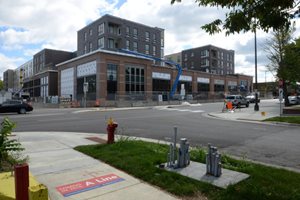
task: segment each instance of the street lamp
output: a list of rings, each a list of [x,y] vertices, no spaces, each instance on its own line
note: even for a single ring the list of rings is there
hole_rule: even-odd
[[[256,25],[254,28],[254,35],[255,51],[255,102],[254,111],[259,111],[258,98],[258,92],[257,94],[258,89],[257,74],[257,46],[256,31]]]

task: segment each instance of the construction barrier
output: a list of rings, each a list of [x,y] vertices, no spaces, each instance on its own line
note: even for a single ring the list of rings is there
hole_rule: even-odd
[[[80,102],[78,101],[72,101],[71,104],[72,109],[73,108],[77,108],[80,107]]]
[[[98,98],[95,102],[94,107],[100,107],[100,100]]]
[[[233,108],[232,102],[228,102],[226,103],[226,107],[228,110],[232,110]]]

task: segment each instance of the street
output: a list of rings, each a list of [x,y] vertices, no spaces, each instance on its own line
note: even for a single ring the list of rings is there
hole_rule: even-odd
[[[274,125],[270,124],[225,120],[211,117],[207,113],[216,112],[221,112],[224,103],[206,103],[208,104],[189,105],[165,107],[151,107],[135,109],[97,110],[97,108],[65,109],[36,109],[31,113],[25,115],[11,114],[0,114],[1,121],[6,116],[17,123],[17,128],[13,131],[51,131],[72,132],[95,133],[106,133],[106,122],[110,116],[119,123],[118,134],[130,136],[150,138],[170,141],[173,134],[173,127],[178,126],[178,138],[184,137],[187,138],[192,146],[206,146],[208,142],[220,148],[221,152],[266,163],[300,169],[300,162],[298,159],[300,156],[300,140],[299,127]],[[260,103],[260,110],[268,109],[279,113],[279,103],[273,100],[267,100]],[[254,104],[251,104],[249,108],[244,108],[252,111]]]

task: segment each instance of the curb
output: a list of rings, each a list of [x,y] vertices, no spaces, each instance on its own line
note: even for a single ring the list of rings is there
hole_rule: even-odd
[[[209,115],[211,117],[224,120],[231,121],[236,121],[245,122],[254,123],[270,125],[279,126],[285,126],[300,127],[300,124],[296,124],[284,122],[265,121],[250,119],[243,118],[239,118],[233,119],[225,118],[211,114],[212,113],[207,113],[207,115]]]

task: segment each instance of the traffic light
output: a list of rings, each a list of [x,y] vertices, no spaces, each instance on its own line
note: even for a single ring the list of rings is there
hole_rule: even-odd
[[[23,86],[23,80],[24,70],[22,67],[20,70],[19,81],[21,82],[19,82],[22,88]]]

